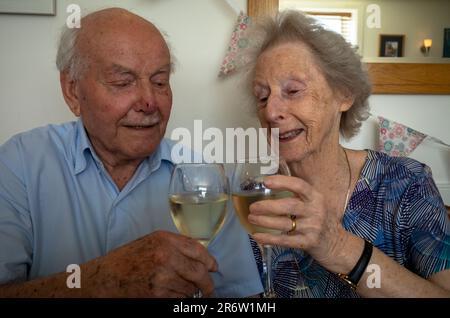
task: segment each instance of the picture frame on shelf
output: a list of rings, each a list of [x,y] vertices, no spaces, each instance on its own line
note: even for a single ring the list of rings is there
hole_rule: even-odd
[[[379,57],[403,57],[404,55],[404,35],[390,35],[382,34],[380,36],[379,53]]]

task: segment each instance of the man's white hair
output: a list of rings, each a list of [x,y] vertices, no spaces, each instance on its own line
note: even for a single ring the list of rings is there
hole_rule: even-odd
[[[79,79],[83,70],[87,66],[87,62],[78,51],[76,43],[80,32],[81,28],[69,28],[65,25],[61,34],[58,47],[56,59],[56,63],[57,69],[61,72],[68,72],[71,79]]]
[[[61,72],[68,72],[70,79],[75,80],[80,78],[83,72],[88,66],[88,59],[80,53],[77,47],[77,40],[82,28],[69,28],[65,25],[60,37],[56,59],[56,63],[57,69]],[[160,31],[168,47],[171,61],[171,73],[175,70],[176,59],[172,52],[171,46],[166,32]]]

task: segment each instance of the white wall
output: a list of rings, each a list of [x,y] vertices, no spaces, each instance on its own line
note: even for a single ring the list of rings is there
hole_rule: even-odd
[[[237,17],[224,0],[129,0],[125,1],[101,0],[94,1],[82,0],[58,0],[57,15],[53,17],[10,15],[0,15],[0,144],[14,134],[37,126],[68,121],[74,118],[65,105],[59,88],[58,75],[54,62],[58,34],[67,17],[66,8],[68,4],[78,3],[83,11],[114,6],[124,7],[154,22],[169,34],[169,39],[178,61],[177,69],[172,79],[174,95],[174,105],[167,135],[176,127],[193,128],[193,119],[203,119],[204,127],[248,127],[255,123],[245,106],[241,103],[239,82],[232,78],[219,79],[217,75]],[[371,98],[373,112],[408,125],[450,143],[450,96],[384,96],[378,95]],[[450,205],[450,153],[448,149],[440,148],[432,144],[423,144],[411,156],[427,163],[432,167],[436,181],[440,184],[446,203]],[[369,121],[358,138],[348,144],[355,148],[373,148],[376,144],[377,128]],[[240,7],[246,11],[246,0],[236,0]]]

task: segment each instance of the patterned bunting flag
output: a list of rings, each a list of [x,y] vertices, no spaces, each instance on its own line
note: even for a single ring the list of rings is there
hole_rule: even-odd
[[[427,136],[427,135],[401,124],[387,119],[380,116],[378,116],[380,126],[379,139],[379,146],[378,150],[393,156],[407,156],[416,149]]]
[[[220,69],[219,76],[224,76],[234,71],[239,67],[245,64],[245,60],[238,54],[240,51],[249,47],[249,40],[246,36],[245,32],[251,22],[250,17],[245,14],[241,11],[234,29],[227,51],[226,55],[223,61]]]

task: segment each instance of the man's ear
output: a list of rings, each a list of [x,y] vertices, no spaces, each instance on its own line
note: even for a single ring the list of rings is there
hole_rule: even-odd
[[[68,71],[63,71],[65,72],[60,72],[60,83],[63,95],[65,100],[73,114],[78,117],[81,115],[80,106],[80,102],[76,87],[77,86],[77,82],[69,76]]]

